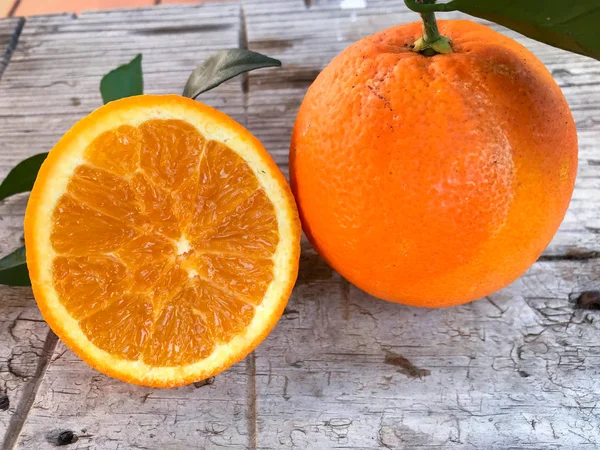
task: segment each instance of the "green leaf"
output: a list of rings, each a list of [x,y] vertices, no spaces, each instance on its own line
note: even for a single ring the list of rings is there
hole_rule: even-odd
[[[194,99],[200,94],[216,87],[222,83],[240,74],[256,69],[268,67],[278,67],[282,65],[280,61],[252,51],[241,49],[230,49],[226,50],[221,50],[196,67],[190,76],[184,89],[183,96]]]
[[[445,10],[454,9],[478,17],[492,21],[509,28],[529,37],[556,47],[600,60],[600,0],[495,0],[491,1],[475,0],[454,0],[444,5]]]
[[[25,247],[21,247],[12,253],[0,259],[0,284],[12,286],[30,286],[31,284],[26,263],[25,251]]]
[[[107,74],[102,79],[100,85],[100,91],[105,104],[112,101],[127,97],[143,94],[143,75],[141,63],[142,63],[142,55],[138,54],[134,59],[127,64],[118,67]]]
[[[5,179],[0,185],[0,200],[2,200],[9,196],[19,193],[30,191],[32,188],[40,168],[49,153],[42,153],[33,156],[22,161],[11,170]]]

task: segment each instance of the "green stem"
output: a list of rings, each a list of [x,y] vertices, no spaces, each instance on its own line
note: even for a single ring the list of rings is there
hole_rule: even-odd
[[[436,4],[433,2],[420,2],[417,0],[405,0],[406,6],[411,10],[418,13],[431,12],[441,12],[456,11],[457,9],[455,1],[451,1],[447,3]]]
[[[426,56],[432,56],[438,54],[452,53],[451,43],[450,39],[440,35],[437,25],[435,14],[432,10],[422,10],[421,8],[427,6],[441,6],[445,4],[435,5],[435,0],[405,0],[405,3],[411,10],[419,12],[423,23],[423,36],[416,41],[413,46],[413,51],[418,52]],[[451,5],[449,3],[444,5]]]
[[[439,29],[438,31],[437,23],[434,12],[428,13],[420,13],[423,23],[423,38],[426,43],[430,43],[434,42],[440,38]]]

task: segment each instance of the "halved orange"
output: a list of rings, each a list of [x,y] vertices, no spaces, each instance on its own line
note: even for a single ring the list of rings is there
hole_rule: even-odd
[[[78,122],[53,148],[40,171],[30,197],[25,218],[26,255],[34,294],[43,316],[55,333],[81,358],[100,371],[131,383],[161,387],[182,385],[210,377],[242,359],[262,341],[280,318],[297,277],[301,231],[295,203],[285,178],[258,140],[228,116],[200,103],[178,96],[143,95],[109,103]]]

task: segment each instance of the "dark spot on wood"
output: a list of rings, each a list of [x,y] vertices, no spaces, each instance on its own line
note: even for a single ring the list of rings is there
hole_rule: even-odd
[[[299,311],[288,308],[286,308],[283,313],[283,318],[287,320],[295,320],[299,318]]]
[[[527,372],[523,370],[518,370],[518,373],[521,377],[526,378],[530,376],[531,375]]]
[[[268,39],[264,40],[252,41],[250,44],[250,50],[258,52],[268,50],[272,52],[283,51],[292,47],[293,45],[293,40],[277,39]]]
[[[306,89],[311,85],[320,73],[320,69],[312,67],[307,67],[284,63],[283,68],[275,71],[258,71],[250,74],[251,83],[256,87],[258,93],[260,88],[266,86],[268,90],[277,89],[285,89],[289,88]],[[301,103],[301,99],[294,99],[292,104],[297,108]],[[268,53],[273,54],[273,52]]]
[[[430,371],[426,369],[421,369],[412,364],[408,359],[401,355],[390,352],[385,355],[384,363],[394,366],[398,368],[398,372],[403,374],[411,378],[422,378],[430,375]]]
[[[214,384],[215,378],[216,377],[210,377],[210,378],[197,382],[193,383],[194,387],[197,388],[201,388],[201,387]]]
[[[71,96],[70,101],[73,106],[77,106],[81,105],[81,100],[77,97],[72,97]]]
[[[319,69],[300,67],[293,67],[293,65],[287,65],[285,69],[294,69],[294,71],[286,77],[286,81],[298,84],[305,84],[309,85],[313,83],[319,75],[321,71]]]
[[[146,36],[169,35],[204,32],[210,32],[227,30],[233,26],[230,24],[203,24],[201,25],[178,26],[166,27],[161,27],[139,30],[133,30],[129,33],[136,35]]]
[[[302,368],[304,365],[305,364],[301,361],[295,361],[289,364],[292,365],[290,366],[297,368]]]
[[[332,280],[331,279],[333,275],[333,271],[321,257],[310,247],[306,248],[303,244],[302,252],[300,257],[299,266],[298,284],[309,284],[315,282]]]
[[[572,73],[569,71],[565,69],[555,69],[551,72],[553,77],[560,76],[572,76]]]
[[[76,434],[72,430],[67,430],[57,429],[49,432],[46,436],[46,441],[55,446],[65,446],[77,442],[78,438]]]
[[[596,310],[600,310],[600,291],[587,291],[580,294],[575,303],[575,308],[579,309]]]
[[[285,64],[281,70],[273,71],[260,71],[251,74],[251,79],[255,82],[260,82],[259,86],[268,84],[268,89],[288,88],[307,89],[313,83],[320,73],[320,69],[312,67],[299,66],[292,64]],[[295,100],[294,103],[299,107],[300,101]]]
[[[0,397],[0,411],[5,411],[9,409],[10,405],[10,401],[7,395],[5,394],[1,394]]]

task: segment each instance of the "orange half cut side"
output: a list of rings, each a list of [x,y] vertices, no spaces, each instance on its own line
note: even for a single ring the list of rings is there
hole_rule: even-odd
[[[161,387],[179,386],[210,377],[242,359],[263,340],[281,316],[297,277],[301,233],[295,202],[285,179],[259,141],[228,116],[200,103],[178,96],[143,95],[109,103],[78,122],[56,145],[41,168],[27,206],[25,225],[27,261],[34,294],[42,313],[52,330],[78,355],[97,370],[131,383]]]

